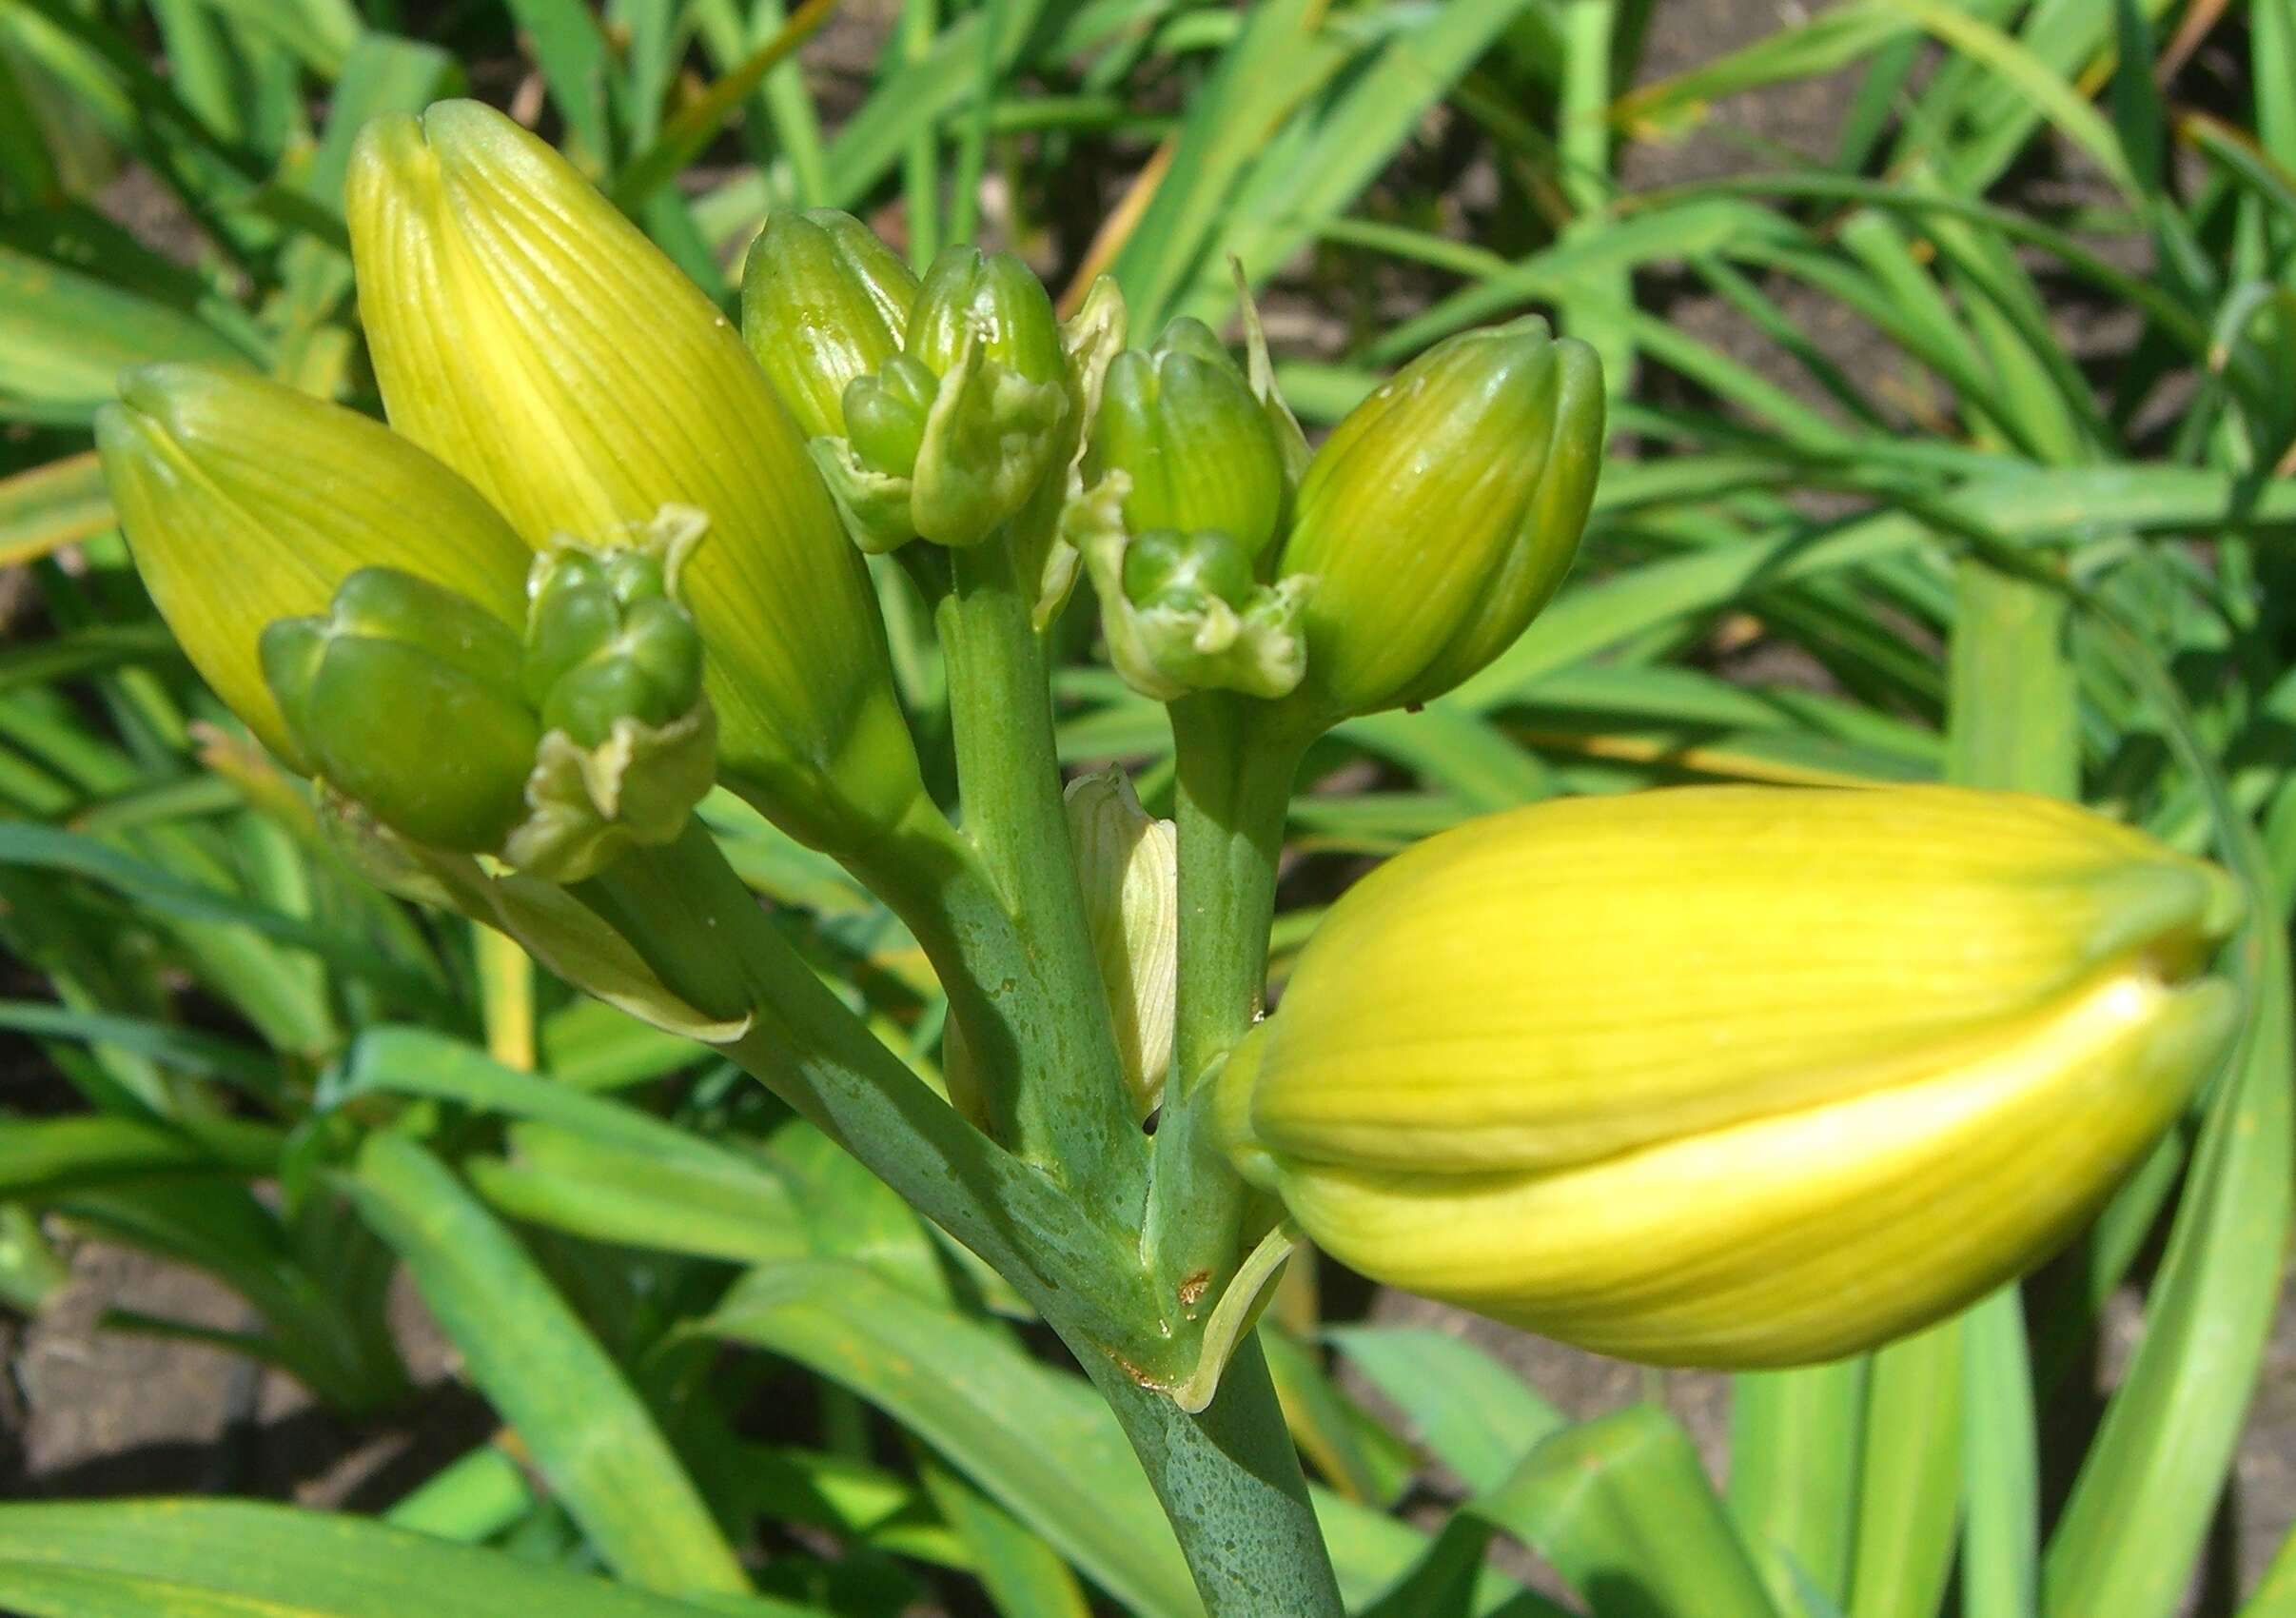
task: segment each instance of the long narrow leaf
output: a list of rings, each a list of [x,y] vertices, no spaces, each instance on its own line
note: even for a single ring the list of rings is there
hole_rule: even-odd
[[[698,1618],[704,1608],[588,1576],[359,1518],[243,1502],[183,1500],[82,1504],[45,1503],[0,1506],[0,1599],[29,1618],[501,1618],[505,1613],[546,1612],[557,1618]],[[824,1618],[817,1608],[758,1598],[744,1609],[756,1618]]]
[[[461,1352],[471,1378],[520,1435],[546,1479],[607,1564],[635,1585],[673,1592],[746,1591],[750,1585],[690,1478],[622,1376],[529,1257],[447,1169],[422,1147],[394,1133],[371,1135],[344,1184],[361,1212],[402,1256],[430,1310]]]

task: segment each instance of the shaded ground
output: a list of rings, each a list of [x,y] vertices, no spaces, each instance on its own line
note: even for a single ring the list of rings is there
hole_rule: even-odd
[[[231,1493],[368,1509],[388,1505],[453,1455],[484,1441],[497,1425],[483,1404],[453,1381],[449,1352],[409,1291],[396,1298],[395,1316],[414,1378],[425,1390],[402,1421],[354,1427],[321,1410],[296,1381],[231,1354],[96,1328],[106,1310],[130,1310],[226,1331],[252,1325],[244,1304],[202,1275],[167,1266],[129,1251],[89,1242],[73,1254],[74,1284],[59,1303],[21,1331],[10,1357],[10,1384],[20,1418],[12,1483],[31,1495],[92,1497],[160,1493]]]

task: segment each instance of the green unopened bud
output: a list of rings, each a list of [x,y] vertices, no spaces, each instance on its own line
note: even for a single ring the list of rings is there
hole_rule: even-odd
[[[689,617],[670,598],[659,560],[626,549],[602,556],[571,550],[541,564],[530,616],[525,671],[526,691],[548,728],[563,730],[583,746],[596,746],[625,717],[651,727],[665,724],[691,710],[701,696],[701,645]]]
[[[1069,364],[1050,299],[1031,272],[1011,254],[983,255],[976,247],[952,247],[935,260],[912,308],[904,353],[847,385],[843,398],[844,439],[815,439],[813,449],[853,539],[864,551],[885,552],[916,538],[955,548],[982,543],[1022,509],[1073,442],[1061,434],[1072,414]]]
[[[1122,470],[1130,482],[1124,503],[1125,520],[1135,534],[1162,528],[1220,530],[1240,546],[1247,562],[1260,556],[1276,531],[1285,494],[1284,466],[1273,429],[1246,380],[1210,330],[1192,319],[1175,322],[1153,352],[1127,351],[1109,365],[1091,433],[1087,478],[1093,482],[1110,470]]]
[[[1064,519],[1068,537],[1082,554],[1101,601],[1103,632],[1110,661],[1127,682],[1144,694],[1167,701],[1198,690],[1224,689],[1262,698],[1285,697],[1300,683],[1305,652],[1297,625],[1311,583],[1295,578],[1269,586],[1256,582],[1250,557],[1242,545],[1219,530],[1157,530],[1134,537],[1127,532],[1118,510],[1125,480],[1116,473],[1070,506]]]
[[[512,864],[557,882],[593,875],[632,846],[664,845],[680,834],[693,808],[715,783],[715,719],[702,691],[703,647],[694,623],[678,602],[678,576],[706,525],[698,513],[670,507],[638,543],[600,551],[567,545],[536,561],[522,673],[524,694],[544,726],[525,795],[531,812],[508,836],[502,853]]]
[[[277,621],[261,637],[262,668],[296,746],[336,799],[420,848],[462,855],[485,853],[553,883],[591,877],[633,846],[670,842],[715,782],[716,721],[704,693],[701,638],[676,598],[678,568],[705,526],[697,513],[671,511],[637,543],[599,551],[567,545],[535,560],[525,641],[500,618],[457,593],[393,568],[363,568],[345,581],[324,615]]]
[[[1543,321],[1530,318],[1447,340],[1396,374],[1346,417],[1311,461],[1300,488],[1292,528],[1281,554],[1279,574],[1317,580],[1304,621],[1308,658],[1303,698],[1324,718],[1428,701],[1467,679],[1512,643],[1559,587],[1574,558],[1592,499],[1603,437],[1604,404],[1599,361],[1585,344],[1551,338]]]
[[[520,640],[502,621],[452,590],[395,569],[371,566],[345,579],[325,616],[283,620],[263,631],[261,665],[301,751],[328,783],[398,833],[422,844],[465,854],[497,850],[526,813],[524,788],[541,733],[520,692]]]
[[[1223,532],[1207,529],[1187,533],[1167,527],[1140,535],[1127,547],[1123,563],[1123,595],[1140,608],[1199,604],[1215,599],[1233,608],[1244,605],[1254,583],[1249,558],[1244,547]]]
[[[481,104],[446,101],[417,118],[386,113],[365,127],[353,155],[345,201],[363,318],[391,424],[471,478],[536,550],[564,536],[601,545],[643,529],[670,503],[705,512],[712,540],[697,557],[690,602],[704,642],[726,779],[803,841],[835,851],[868,844],[916,808],[924,794],[867,577],[808,463],[804,436],[729,322],[675,265],[546,144]]]
[[[874,374],[857,378],[845,390],[843,409],[846,433],[862,464],[874,472],[887,477],[911,477],[923,446],[929,416],[941,382],[920,360],[905,354],[895,354]]]
[[[854,379],[876,371],[901,349],[920,283],[908,266],[857,218],[827,208],[773,215],[749,252],[742,288],[743,337],[780,398],[809,437],[838,436],[847,429],[841,412],[845,390]]]
[[[363,565],[389,565],[469,596],[509,620],[518,610],[528,548],[471,485],[423,451],[365,417],[243,372],[208,365],[170,364],[136,368],[122,378],[120,402],[98,412],[96,435],[107,482],[145,585],[196,670],[267,747],[306,774],[314,766],[294,739],[264,677],[257,645],[265,626],[280,619],[323,612],[342,581]]]
[[[971,246],[945,248],[930,267],[915,303],[904,348],[941,377],[954,369],[963,351],[977,344],[981,358],[1036,385],[1064,380],[1066,365],[1056,315],[1045,288],[1026,265],[1009,252],[986,254]]]

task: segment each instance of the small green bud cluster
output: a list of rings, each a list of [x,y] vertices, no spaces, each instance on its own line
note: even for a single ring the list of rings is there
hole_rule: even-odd
[[[1287,704],[1306,726],[1430,700],[1473,676],[1519,636],[1566,575],[1588,514],[1604,428],[1600,367],[1592,350],[1531,319],[1442,342],[1375,390],[1313,455],[1275,386],[1256,316],[1246,300],[1246,365],[1201,321],[1175,320],[1151,349],[1125,349],[1122,300],[1104,286],[1064,333],[1040,283],[1012,256],[952,247],[918,284],[857,220],[819,210],[770,223],[751,259],[745,285],[746,336],[813,443],[850,534],[865,550],[884,551],[921,538],[950,547],[979,544],[1015,523],[1049,488],[1059,500],[1038,620],[1058,605],[1079,562],[1094,581],[1109,661],[1134,688],[1163,700],[1215,688]]]
[[[886,552],[917,539],[952,548],[982,544],[1022,511],[1075,441],[1070,361],[1049,296],[1032,273],[1011,254],[952,247],[936,259],[920,285],[856,220],[826,209],[771,221],[753,251],[744,287],[745,335],[794,412],[814,435],[812,448],[852,538],[864,551]]]
[[[623,548],[597,554],[573,549],[538,561],[527,637],[523,689],[548,729],[565,731],[579,746],[603,744],[619,722],[663,727],[696,707],[701,695],[702,651],[691,621],[671,598],[662,559],[635,548]]]
[[[1084,462],[1085,487],[1071,508],[1070,530],[1099,594],[1109,658],[1128,684],[1166,700],[1201,689],[1228,689],[1262,698],[1282,698],[1300,684],[1305,654],[1297,622],[1309,588],[1304,582],[1267,583],[1263,569],[1293,493],[1277,421],[1212,332],[1198,321],[1173,322],[1153,350],[1122,352],[1109,366]]]
[[[715,779],[715,722],[702,688],[703,643],[673,591],[677,565],[700,529],[697,520],[672,510],[641,544],[591,550],[566,543],[535,558],[525,635],[457,591],[392,567],[365,566],[344,579],[325,614],[279,620],[262,634],[262,669],[297,747],[330,789],[397,835],[441,852],[490,855],[548,880],[568,882],[594,875],[629,847],[669,842]]]

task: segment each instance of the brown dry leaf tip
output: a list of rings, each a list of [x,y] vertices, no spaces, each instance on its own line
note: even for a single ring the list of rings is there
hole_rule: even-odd
[[[1109,1358],[1136,1385],[1151,1392],[1169,1393],[1178,1384],[1152,1374],[1122,1353],[1112,1349],[1104,1349]]]

